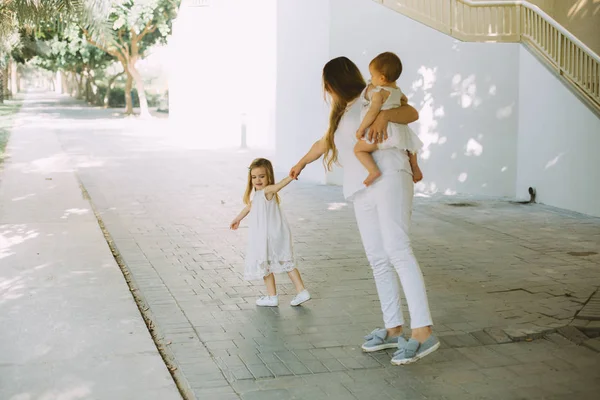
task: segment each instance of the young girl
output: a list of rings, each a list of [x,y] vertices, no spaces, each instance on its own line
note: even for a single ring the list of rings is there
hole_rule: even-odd
[[[287,272],[296,289],[297,294],[291,301],[291,306],[297,306],[309,300],[311,296],[305,288],[299,272],[295,267],[293,255],[291,231],[285,218],[279,206],[280,199],[277,193],[293,180],[289,176],[275,184],[272,164],[268,159],[258,158],[253,161],[248,169],[248,181],[243,200],[246,206],[230,225],[231,230],[237,230],[241,221],[249,214],[249,237],[245,261],[244,277],[248,280],[263,279],[266,285],[268,295],[260,297],[255,303],[259,306],[277,307],[279,303],[276,287],[274,273]],[[254,190],[254,195],[251,202],[250,195]]]
[[[403,99],[403,94],[396,84],[396,80],[400,77],[402,70],[402,63],[398,56],[390,52],[386,52],[379,55],[372,60],[369,66],[371,81],[360,97],[363,102],[363,114],[366,109],[366,114],[362,115],[362,122],[356,133],[358,141],[354,149],[356,156],[369,173],[364,183],[367,187],[382,175],[370,153],[380,149],[398,148],[408,152],[414,183],[419,182],[424,177],[418,165],[416,153],[423,145],[417,135],[406,125],[392,123],[388,125],[388,139],[379,144],[361,140],[364,136],[366,130],[375,120],[380,111],[400,107]]]

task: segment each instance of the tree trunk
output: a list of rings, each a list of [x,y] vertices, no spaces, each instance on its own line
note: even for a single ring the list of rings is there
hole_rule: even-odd
[[[61,80],[62,88],[62,94],[70,94],[69,86],[68,81],[68,76],[64,71],[60,71]]]
[[[134,63],[130,63],[128,69],[135,82],[140,106],[141,117],[151,117],[145,92],[143,80],[141,76],[137,70]]]
[[[70,74],[70,78],[69,83],[71,87],[70,88],[70,92],[72,97],[78,97],[78,86],[77,77],[75,72],[71,72]]]
[[[127,77],[125,91],[125,95],[126,107],[125,114],[128,115],[133,115],[133,106],[131,93],[133,82],[133,78],[129,72],[128,70],[127,72]]]
[[[84,96],[87,103],[90,103],[92,99],[92,93],[93,95],[92,88],[92,79],[90,75],[89,76],[89,71],[84,71],[82,74],[85,80],[84,82],[85,86],[85,96]]]
[[[97,92],[98,92],[97,87],[95,80],[93,76],[90,76],[88,80],[89,90],[89,99],[88,101],[90,104],[97,105],[98,101]]]
[[[6,69],[2,68],[0,70],[0,104],[3,104],[4,102],[4,82],[5,70]]]
[[[11,68],[10,79],[11,82],[10,86],[10,90],[13,98],[18,92],[18,82],[17,84],[18,78],[17,65],[15,61],[14,60],[10,60],[10,70]]]
[[[83,83],[83,76],[80,74],[74,73],[74,75],[76,86],[76,98],[78,99],[82,99],[84,94],[83,92],[84,90]]]
[[[117,78],[122,75],[125,71],[123,71],[113,76],[109,79],[103,103],[105,108],[109,108],[110,92],[111,94],[112,87]]]
[[[15,73],[16,89],[16,93],[19,93],[21,90],[21,74],[19,71],[18,64],[15,63]]]
[[[84,74],[82,73],[79,74],[79,79],[78,83],[79,87],[79,95],[78,99],[85,100],[86,96],[86,78]]]
[[[10,98],[9,78],[10,72],[9,68],[8,63],[6,63],[4,68],[3,79],[2,83],[3,89],[3,97],[6,99]]]
[[[63,83],[62,82],[62,77],[60,71],[56,71],[53,79],[56,83],[55,82],[54,90],[56,94],[62,94]]]
[[[75,87],[73,83],[73,73],[66,73],[67,81],[66,79],[67,88],[67,92],[69,96],[73,97],[75,93],[74,90]]]

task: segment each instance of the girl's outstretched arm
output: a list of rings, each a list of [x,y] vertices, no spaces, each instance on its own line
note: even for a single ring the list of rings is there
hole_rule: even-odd
[[[278,183],[265,187],[264,191],[266,196],[270,195],[274,195],[286,186],[293,180],[292,178],[288,176],[282,180]]]
[[[235,230],[237,230],[241,221],[247,216],[250,211],[251,207],[251,203],[242,210],[238,216],[234,219],[230,225],[230,229]]]
[[[326,147],[323,137],[313,144],[310,150],[306,154],[290,171],[289,176],[293,179],[297,179],[303,169],[309,164],[315,161],[321,157],[325,153]]]

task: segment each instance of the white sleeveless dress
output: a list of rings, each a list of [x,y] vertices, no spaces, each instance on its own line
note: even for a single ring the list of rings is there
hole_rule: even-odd
[[[406,150],[415,154],[423,147],[423,143],[411,128],[405,124],[390,123],[388,125],[388,139],[378,145],[378,149],[384,149],[397,148],[401,150]],[[381,110],[387,110],[400,107],[403,94],[399,88],[377,86],[372,90],[372,94],[384,90],[390,94],[382,106]],[[370,98],[367,97],[367,90],[369,86],[368,84],[360,97],[362,105],[361,114],[361,121],[363,120],[370,106]]]
[[[245,260],[244,279],[249,280],[259,280],[272,273],[279,273],[292,271],[295,267],[291,232],[286,219],[275,197],[269,200],[265,197],[264,190],[255,191],[248,217],[249,229],[248,243]]]

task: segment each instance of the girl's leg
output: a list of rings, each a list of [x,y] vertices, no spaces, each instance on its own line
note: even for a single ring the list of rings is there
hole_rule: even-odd
[[[298,270],[295,268],[291,271],[287,273],[293,283],[297,291],[297,295],[291,300],[290,305],[294,306],[298,306],[311,299],[311,295],[305,288],[300,274]]]
[[[298,293],[299,293],[305,290],[304,284],[300,274],[297,268],[295,268],[287,274],[294,285],[297,292]]]
[[[420,268],[413,253],[409,237],[412,211],[412,204],[414,188],[410,175],[402,171],[394,175],[387,176],[374,186],[379,222],[381,226],[382,242],[391,262],[394,266],[399,276],[407,301],[411,319],[412,337],[418,341],[422,342],[430,336],[432,323],[424,281]]]
[[[270,296],[274,296],[277,294],[276,289],[276,285],[275,278],[273,273],[271,273],[263,278],[267,289],[267,294]]]
[[[354,203],[355,214],[363,245],[368,259],[372,269],[380,302],[383,315],[384,323],[388,336],[395,337],[401,334],[404,321],[401,309],[400,298],[400,291],[398,280],[386,254],[382,241],[377,210],[373,202],[368,196],[372,194],[370,189],[357,194]]]
[[[416,183],[422,180],[423,179],[423,175],[418,164],[417,154],[407,151],[412,172],[413,178],[413,182]]]
[[[370,173],[363,183],[367,186],[371,185],[375,180],[381,176],[381,173],[371,154],[370,154],[378,149],[378,144],[371,144],[363,140],[359,140],[354,147],[354,151],[356,156],[361,163],[367,170]]]

